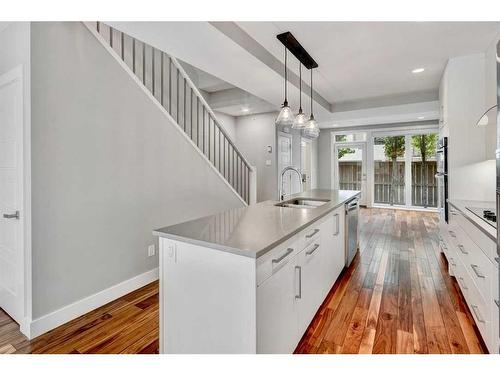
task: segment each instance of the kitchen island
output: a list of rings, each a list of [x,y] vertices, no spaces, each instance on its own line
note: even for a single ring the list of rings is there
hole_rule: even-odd
[[[359,197],[360,191],[347,191],[315,189],[291,197],[284,202],[268,201],[167,227],[154,231],[160,238],[160,352],[165,353],[292,353],[316,312],[345,265],[345,203]]]

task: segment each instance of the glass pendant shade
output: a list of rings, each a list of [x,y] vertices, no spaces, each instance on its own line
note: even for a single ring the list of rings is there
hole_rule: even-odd
[[[287,102],[284,102],[284,103],[278,116],[275,122],[276,126],[288,127],[293,125],[294,121],[294,116],[292,111]]]
[[[295,117],[295,119],[292,126],[293,129],[304,129],[306,126],[307,120],[308,122],[306,115],[301,111],[303,110],[299,110],[299,112]]]
[[[291,127],[294,122],[294,116],[292,111],[288,104],[287,97],[287,50],[285,46],[285,59],[284,82],[284,92],[285,96],[284,101],[279,114],[275,121],[275,125],[278,127]]]
[[[302,108],[302,103],[301,99],[302,91],[302,76],[301,72],[302,64],[300,64],[299,69],[299,111],[297,115],[296,114],[295,119],[292,126],[293,129],[304,129],[306,125],[307,121],[307,116],[303,113]]]
[[[310,118],[307,122],[305,127],[303,131],[304,136],[311,138],[316,138],[319,136],[319,132],[320,132],[318,124],[313,115],[312,114]]]

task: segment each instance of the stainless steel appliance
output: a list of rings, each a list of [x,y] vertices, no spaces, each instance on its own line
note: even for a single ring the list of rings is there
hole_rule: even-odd
[[[437,172],[435,176],[437,181],[438,189],[438,210],[440,217],[440,219],[447,223],[448,221],[448,164],[447,160],[448,152],[448,137],[444,137],[439,140],[437,146]]]
[[[496,157],[496,202],[497,208],[496,213],[500,212],[500,110],[497,113],[497,134]],[[497,45],[496,52],[497,70],[496,68],[497,76],[497,103],[500,109],[500,41],[499,41]],[[500,257],[500,243],[499,241],[500,237],[500,233],[497,225],[497,248],[498,260]],[[499,289],[500,291],[500,278],[499,280]],[[497,296],[499,301],[500,300],[500,296]],[[500,270],[500,262],[498,265]],[[499,313],[499,320],[500,318],[500,311]],[[500,336],[500,329],[498,333]]]
[[[488,224],[495,228],[497,228],[497,224],[496,209],[493,207],[466,207],[468,210],[483,220]]]
[[[346,257],[346,266],[348,267],[351,263],[356,254],[358,247],[358,227],[359,205],[359,198],[355,198],[345,203],[346,219],[345,231]]]

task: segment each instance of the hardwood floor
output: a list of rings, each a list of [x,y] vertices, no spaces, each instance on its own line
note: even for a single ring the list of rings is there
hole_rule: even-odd
[[[446,261],[439,252],[437,239],[438,219],[436,214],[410,211],[400,211],[381,209],[362,209],[360,217],[360,247],[363,251],[344,272],[334,286],[297,347],[296,353],[484,353],[485,349],[455,280],[448,275]],[[0,309],[0,353],[158,353],[159,318],[158,283],[155,282],[74,320],[31,341],[25,339],[16,323]]]
[[[0,353],[32,353],[40,354],[57,353],[61,354],[122,353],[130,354],[135,353],[149,354],[158,353],[159,345],[159,314],[158,281],[144,287],[72,321],[30,341],[25,338],[19,331],[19,326],[0,309]]]
[[[362,209],[360,217],[360,245],[361,253],[357,255],[351,266],[345,270],[332,289],[304,335],[295,352],[302,353],[485,353],[486,349],[480,338],[476,327],[455,280],[448,275],[446,260],[438,250],[438,217],[435,213],[382,209]]]

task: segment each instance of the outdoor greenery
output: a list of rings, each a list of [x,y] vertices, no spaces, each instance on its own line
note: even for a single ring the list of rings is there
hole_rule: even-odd
[[[338,149],[338,160],[340,160],[344,155],[355,153],[355,150],[347,147],[343,147]],[[336,140],[338,142],[343,142],[347,141],[347,135],[337,135]]]
[[[425,188],[423,191],[424,193],[424,207],[428,207],[428,200],[427,189],[429,181],[428,182],[428,177],[425,173],[426,168],[426,164],[429,157],[435,155],[436,151],[437,141],[437,133],[430,134],[414,135],[411,138],[412,147],[418,152],[421,158],[422,162],[422,169],[421,167],[422,178]]]
[[[405,153],[405,136],[389,136],[387,137],[383,137],[381,140],[384,146],[384,152],[386,157],[392,161],[391,191],[390,198],[390,205],[393,205],[396,197],[396,191],[398,182],[397,163],[397,157],[403,157]]]

